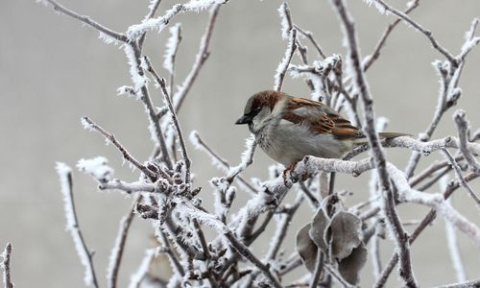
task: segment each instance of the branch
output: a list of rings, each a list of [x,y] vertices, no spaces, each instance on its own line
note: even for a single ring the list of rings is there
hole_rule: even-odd
[[[128,43],[128,38],[124,34],[116,32],[106,27],[91,19],[87,16],[80,15],[64,6],[53,0],[42,0],[43,2],[50,3],[55,11],[58,11],[64,14],[80,21],[106,35],[113,38],[118,41],[125,43]]]
[[[147,69],[154,77],[156,81],[160,86],[163,97],[164,95],[164,100],[167,104],[167,106],[170,112],[172,121],[176,130],[179,142],[180,148],[185,165],[185,182],[188,186],[190,183],[190,173],[191,161],[188,155],[181,127],[178,121],[177,115],[174,108],[169,94],[168,93],[164,79],[159,77],[158,73],[154,69],[149,59],[145,56],[145,61],[147,65]]]
[[[220,5],[215,5],[212,9],[210,13],[210,18],[207,25],[205,32],[201,40],[199,49],[196,56],[195,61],[190,72],[181,85],[178,91],[172,97],[174,106],[177,113],[181,107],[186,96],[190,90],[204,64],[210,55],[209,48],[210,43],[218,14],[220,9]]]
[[[233,235],[232,231],[228,231],[223,235],[228,239],[231,246],[240,254],[248,260],[258,268],[267,278],[270,282],[273,287],[279,288],[283,287],[278,281],[271,273],[269,265],[265,265],[257,258],[251,252],[248,247],[243,244]]]
[[[12,246],[11,243],[7,243],[7,244],[4,251],[3,252],[0,256],[0,257],[4,258],[2,262],[0,262],[0,267],[3,271],[3,287],[6,288],[11,288],[15,287],[11,280],[10,259],[12,250]]]
[[[343,0],[332,0],[331,2],[340,18],[348,49],[349,59],[350,64],[353,71],[354,82],[356,85],[363,104],[365,126],[364,128],[368,142],[371,148],[371,154],[374,161],[376,170],[380,186],[383,191],[384,208],[387,220],[395,237],[400,254],[401,265],[400,274],[406,286],[413,287],[417,286],[411,265],[410,256],[410,251],[408,245],[408,236],[403,227],[400,219],[395,208],[394,193],[390,184],[389,175],[386,168],[386,161],[375,126],[375,118],[373,106],[373,99],[370,93],[360,61],[360,54],[353,20],[346,8]]]
[[[285,55],[283,59],[277,68],[277,72],[274,78],[275,78],[274,89],[276,91],[281,91],[281,90],[285,75],[294,54],[297,48],[296,39],[296,31],[295,29],[291,29],[289,33],[289,37],[288,46],[285,52]]]
[[[381,50],[385,45],[387,39],[396,26],[401,22],[401,19],[396,19],[393,23],[389,24],[385,30],[384,31],[382,36],[371,54],[364,58],[363,63],[363,67],[364,71],[367,71],[374,62],[379,58],[381,51]],[[408,6],[404,13],[406,15],[410,13],[412,11],[419,6],[419,1],[421,0],[413,0],[415,1],[408,2],[407,6]]]
[[[390,6],[381,0],[372,0],[377,3],[385,10],[390,12],[398,17],[426,36],[429,40],[434,48],[444,55],[451,64],[455,67],[459,64],[454,57],[444,48],[441,46],[433,36],[431,31],[429,31],[424,28],[419,24],[409,17],[404,13]]]
[[[86,117],[82,117],[81,120],[83,125],[85,129],[93,130],[104,136],[109,142],[113,143],[122,154],[124,159],[129,162],[138,169],[151,179],[156,179],[156,174],[150,170],[133,157],[126,149],[116,138],[114,135],[108,132],[100,126],[93,122],[90,118]],[[165,174],[161,176],[167,177],[165,176],[169,176]]]
[[[469,194],[476,203],[477,204],[477,208],[480,208],[480,199],[475,193],[472,188],[467,182],[463,176],[462,173],[461,169],[458,164],[453,157],[448,151],[449,150],[444,149],[443,151],[445,155],[446,155],[454,169],[461,184],[468,192]]]
[[[107,276],[108,287],[113,288],[117,287],[117,280],[124,249],[130,226],[134,218],[135,208],[137,204],[141,200],[141,195],[138,195],[133,202],[133,204],[126,216],[121,219],[119,228],[116,240],[113,248],[110,255],[110,261]]]
[[[468,147],[468,141],[467,137],[469,125],[465,117],[465,112],[462,110],[457,110],[453,116],[456,124],[459,136],[459,141],[460,147],[459,147],[466,160],[471,166],[472,171],[475,172],[480,173],[480,163],[477,161]]]
[[[57,172],[59,175],[61,183],[61,190],[64,196],[66,219],[67,217],[67,230],[69,230],[75,244],[76,249],[82,263],[85,268],[85,276],[84,280],[86,285],[96,287],[98,287],[98,284],[93,264],[93,252],[90,252],[85,243],[78,221],[73,198],[73,184],[71,168],[63,163],[57,163],[56,168]]]

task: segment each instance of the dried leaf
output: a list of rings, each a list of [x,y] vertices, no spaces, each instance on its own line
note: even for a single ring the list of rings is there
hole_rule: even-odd
[[[362,242],[358,247],[354,248],[349,256],[339,261],[338,265],[338,269],[340,274],[344,280],[353,285],[357,283],[359,279],[359,273],[362,268],[366,262],[367,256],[367,250]]]
[[[296,244],[297,250],[304,264],[309,271],[313,273],[316,264],[318,249],[317,245],[315,244],[309,236],[309,231],[311,226],[310,223],[301,228],[297,233]]]
[[[327,240],[325,236],[325,233],[330,221],[326,215],[323,209],[318,209],[312,221],[311,227],[309,231],[309,235],[311,239],[326,255],[328,250]]]
[[[358,217],[350,213],[341,211],[334,215],[330,223],[329,229],[331,230],[332,244],[332,256],[340,260],[341,260],[349,256],[352,252],[352,250],[356,248],[362,243],[361,238],[361,226],[362,222]]]

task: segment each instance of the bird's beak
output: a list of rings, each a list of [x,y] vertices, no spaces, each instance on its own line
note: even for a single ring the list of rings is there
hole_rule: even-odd
[[[244,115],[238,119],[235,123],[237,125],[239,125],[251,123],[252,119],[252,117],[245,115]]]

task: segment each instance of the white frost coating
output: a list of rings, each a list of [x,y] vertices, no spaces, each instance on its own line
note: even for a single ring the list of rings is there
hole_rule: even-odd
[[[245,170],[251,160],[253,154],[254,154],[256,146],[255,137],[254,135],[250,135],[246,140],[245,144],[246,150],[242,153],[241,158],[241,162],[238,166],[232,167],[229,169],[228,173],[229,177],[230,177],[237,174],[241,171]]]
[[[142,262],[136,272],[132,275],[130,279],[129,288],[136,288],[140,287],[140,285],[143,279],[148,272],[149,267],[151,262],[155,256],[156,254],[156,250],[158,249],[153,248],[151,249],[147,249],[145,252],[144,258],[143,258]]]
[[[293,52],[295,38],[294,29],[291,29],[289,33],[289,39],[288,46],[285,52],[285,54],[282,60],[279,64],[276,70],[276,72],[274,84],[274,90],[277,90],[278,87],[280,87],[281,75],[285,70],[286,72],[290,61],[290,56]]]
[[[141,87],[145,86],[147,82],[147,77],[146,79],[145,75],[140,75],[138,70],[137,63],[138,59],[136,57],[135,52],[132,47],[131,45],[123,45],[124,51],[126,56],[128,60],[130,76],[132,81],[134,85],[134,89],[135,91],[139,91]],[[140,97],[140,92],[139,95],[138,97]]]
[[[288,9],[286,1],[285,3],[284,1],[278,9],[279,14],[281,19],[281,33],[282,37],[284,40],[288,39],[290,29],[291,29],[286,12],[286,9]]]
[[[176,288],[181,286],[181,278],[179,274],[177,273],[175,273],[170,279],[166,287],[167,288]]]
[[[116,46],[119,45],[119,41],[113,37],[110,36],[100,31],[99,34],[99,39],[101,39],[104,43],[108,44],[112,44]]]
[[[139,39],[145,32],[156,29],[160,32],[166,27],[165,21],[164,18],[170,12],[176,12],[171,10],[167,11],[166,15],[164,17],[152,18],[143,20],[141,24],[139,24],[131,25],[127,30],[126,34],[127,38],[131,41],[135,41]]]
[[[69,231],[73,239],[76,250],[82,264],[85,268],[85,272],[84,281],[87,286],[93,286],[94,280],[93,272],[90,265],[90,256],[89,256],[80,234],[76,217],[74,211],[73,197],[71,189],[71,173],[72,171],[70,167],[63,163],[57,162],[56,167],[57,173],[59,174],[61,185],[61,191],[63,195],[64,201],[65,212],[67,223],[66,230]]]
[[[196,219],[201,223],[215,229],[220,233],[226,233],[228,230],[226,226],[218,219],[214,216],[210,214],[204,212],[198,209],[188,206],[192,204],[181,201],[183,202],[178,202],[178,210],[180,213],[185,215],[187,219],[192,219],[192,218]]]
[[[76,166],[78,170],[91,175],[93,177],[100,182],[106,182],[110,180],[113,175],[114,171],[111,167],[107,166],[108,161],[104,156],[100,156],[90,159],[80,159]]]
[[[385,117],[378,117],[376,121],[375,120],[376,124],[375,127],[377,132],[384,132],[386,129],[389,123],[389,119]]]
[[[109,283],[113,283],[112,282],[111,276],[113,276],[113,272],[118,258],[120,254],[121,243],[123,234],[124,228],[127,224],[127,220],[128,216],[123,216],[120,222],[120,227],[121,227],[118,232],[115,242],[109,257],[109,264],[107,268],[107,278]],[[145,197],[146,200],[150,197]]]
[[[480,37],[476,37],[472,39],[465,42],[462,46],[461,50],[460,55],[465,55],[473,48],[480,43]]]
[[[84,129],[90,132],[94,130],[92,125],[84,118],[86,117],[82,117],[81,119],[81,123]]]
[[[445,221],[446,235],[448,244],[449,252],[456,275],[458,282],[463,282],[467,281],[467,277],[460,250],[460,244],[459,244],[455,229],[449,221]],[[448,199],[447,202],[451,202]]]
[[[70,180],[68,179],[71,177],[72,169],[67,165],[65,163],[57,162],[56,166],[56,170],[59,175],[61,184],[61,191],[63,195],[65,208],[67,219],[67,231],[73,228],[76,222],[74,217],[73,208],[70,202],[71,200]]]
[[[187,10],[197,12],[207,9],[214,5],[218,4],[222,4],[226,3],[226,0],[191,0],[191,1],[185,4],[184,5],[185,10]]]
[[[473,241],[476,246],[480,249],[480,229],[473,223],[462,215],[457,211],[446,201],[443,201],[437,205],[437,209],[444,218],[448,221],[455,227],[467,235]]]
[[[171,34],[166,44],[166,48],[164,58],[163,66],[171,75],[173,72],[173,68],[174,64],[173,61],[173,57],[176,52],[177,51],[180,39],[181,24],[177,22],[177,24],[170,28],[169,30]]]

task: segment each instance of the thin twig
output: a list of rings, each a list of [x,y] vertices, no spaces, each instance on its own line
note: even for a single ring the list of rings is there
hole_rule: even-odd
[[[4,251],[3,252],[0,256],[4,259],[0,263],[0,269],[3,270],[3,287],[6,288],[11,288],[15,287],[11,280],[11,272],[10,265],[11,257],[12,247],[11,243],[7,243],[7,244]]]
[[[295,29],[291,29],[289,33],[289,39],[288,46],[285,52],[285,55],[283,59],[279,65],[277,69],[277,73],[274,77],[275,81],[274,86],[274,90],[277,91],[281,91],[282,85],[287,71],[290,63],[295,52],[297,48],[296,39],[296,31]]]
[[[269,250],[267,253],[265,258],[269,260],[274,260],[276,257],[287,234],[287,231],[291,223],[290,223],[295,213],[302,203],[304,198],[302,193],[298,193],[297,198],[293,205],[286,208],[286,211],[279,215],[278,216],[282,217],[277,226],[276,233],[273,235]]]
[[[224,168],[223,170],[226,172],[230,172],[232,168],[231,167],[228,161],[224,159],[220,156],[202,139],[198,133],[192,131],[190,138],[194,143],[199,145],[195,145],[196,148],[201,150],[208,154],[214,161]],[[243,185],[254,194],[258,194],[258,190],[247,180],[241,175],[237,175],[231,179],[235,179]]]
[[[273,275],[270,270],[269,264],[265,265],[250,251],[250,249],[242,243],[235,237],[231,231],[227,231],[224,235],[228,240],[231,246],[240,254],[248,260],[260,270],[270,282],[273,287],[279,288],[283,287]]]
[[[371,54],[364,58],[363,64],[363,68],[366,72],[370,67],[379,57],[382,49],[385,45],[387,39],[396,26],[401,22],[401,19],[396,19],[393,23],[389,24],[385,30],[384,31],[374,50]],[[406,16],[407,15],[412,11],[419,6],[419,1],[421,0],[417,0],[409,2],[408,7],[404,12]]]
[[[432,208],[423,219],[417,227],[412,233],[409,239],[410,245],[412,245],[418,237],[424,230],[427,227],[431,224],[436,217],[436,209]],[[374,287],[379,288],[384,286],[389,276],[398,262],[399,258],[398,253],[394,253],[388,262],[374,286]],[[443,193],[443,198],[446,200],[452,195],[454,191],[461,187],[460,183],[452,183],[448,185]],[[465,176],[465,181],[469,182],[470,181],[480,177],[480,174],[472,173]]]
[[[431,31],[429,31],[424,28],[419,24],[404,13],[390,6],[381,0],[373,0],[385,9],[398,17],[426,36],[429,40],[434,48],[440,52],[453,66],[457,66],[458,64],[455,58],[444,48],[437,41],[433,36]]]
[[[93,263],[93,253],[88,248],[83,237],[79,224],[75,207],[73,196],[73,181],[71,168],[62,163],[58,163],[56,168],[60,178],[61,186],[61,190],[64,196],[65,212],[67,220],[67,227],[74,241],[77,252],[82,264],[85,268],[85,284],[94,287],[98,287],[98,284]]]
[[[322,59],[326,59],[326,55],[321,47],[315,39],[312,32],[308,31],[302,29],[296,25],[294,25],[294,28],[308,39],[309,39],[317,51],[319,55]]]
[[[155,0],[155,2],[149,4],[149,11],[146,17],[145,16],[145,20],[148,20],[153,18],[162,0]],[[147,32],[144,32],[142,36],[140,38],[138,42],[139,42],[139,46],[140,50],[142,50],[144,41],[145,41]]]
[[[132,205],[126,216],[121,219],[117,236],[114,246],[111,252],[109,268],[107,274],[107,285],[109,288],[113,288],[117,287],[117,283],[118,275],[123,254],[129,230],[135,214],[135,208],[142,196],[139,194],[134,200]]]
[[[462,109],[455,112],[454,116],[455,124],[456,122],[459,137],[459,141],[460,149],[466,160],[471,166],[472,171],[480,173],[480,163],[477,161],[468,147],[468,141],[467,137],[469,126],[468,122],[465,118],[465,113]]]
[[[149,90],[147,88],[147,82],[144,74],[142,57],[140,47],[134,43],[130,43],[124,47],[130,68],[131,77],[136,87],[135,91],[138,97],[143,103],[145,107],[145,111],[149,120],[149,128],[152,139],[160,146],[161,155],[161,159],[168,169],[172,169],[173,165],[166,143],[163,131],[158,120],[156,109],[150,96]],[[144,80],[139,83],[139,78]]]
[[[212,9],[210,13],[210,17],[204,34],[202,37],[200,44],[199,49],[196,56],[195,61],[190,72],[181,85],[179,90],[174,94],[172,98],[175,109],[177,113],[181,107],[186,96],[190,90],[198,75],[201,69],[208,58],[210,54],[209,47],[218,14],[220,9],[220,5],[215,5]]]
[[[176,253],[173,251],[168,238],[167,237],[164,231],[160,228],[160,224],[158,224],[156,229],[157,233],[156,234],[157,238],[162,245],[165,246],[165,251],[169,259],[176,271],[176,272],[182,276],[186,275],[185,274],[183,267],[177,257]]]
[[[449,150],[444,149],[443,151],[449,160],[455,171],[458,179],[462,186],[467,190],[469,194],[476,203],[478,208],[480,208],[480,199],[475,193],[472,188],[467,182],[462,174],[461,168],[459,166],[452,155],[447,151]]]
[[[151,179],[155,179],[156,177],[155,173],[142,164],[130,154],[122,144],[118,141],[114,135],[108,132],[100,126],[94,122],[88,117],[82,117],[82,122],[85,128],[91,129],[99,133],[105,137],[109,141],[116,146],[118,150],[122,153],[124,159],[129,162],[146,175]],[[164,177],[169,176],[165,174]]]
[[[151,64],[150,60],[145,56],[145,61],[147,65],[147,69],[154,77],[156,81],[160,86],[164,99],[170,112],[172,121],[177,132],[178,139],[182,155],[185,165],[185,182],[188,186],[190,183],[190,173],[191,161],[188,155],[183,135],[174,107],[169,94],[166,87],[165,80],[158,75]]]
[[[400,274],[406,286],[413,287],[417,286],[410,260],[410,251],[408,245],[408,236],[403,227],[400,219],[395,208],[395,202],[392,188],[390,182],[389,175],[386,168],[386,163],[385,156],[381,147],[379,138],[375,128],[375,117],[373,107],[373,100],[370,93],[360,61],[360,55],[356,33],[352,18],[347,10],[343,0],[331,0],[333,5],[340,18],[346,40],[348,44],[350,62],[354,72],[353,76],[363,104],[365,124],[364,130],[365,130],[368,142],[372,150],[372,156],[374,160],[379,182],[384,192],[384,207],[386,216],[395,237],[399,251],[401,263]]]
[[[124,43],[128,43],[128,39],[125,34],[116,32],[104,26],[93,20],[87,16],[81,15],[69,9],[64,6],[53,0],[42,0],[46,1],[52,5],[54,10],[62,13],[78,20],[106,35]]]

